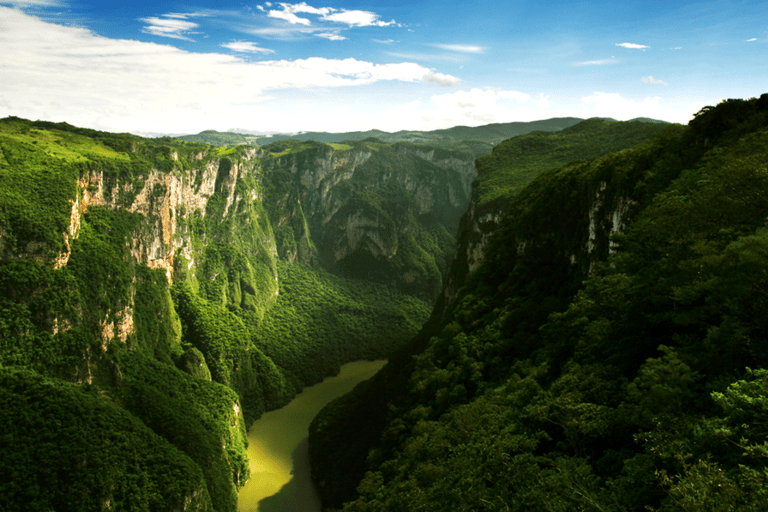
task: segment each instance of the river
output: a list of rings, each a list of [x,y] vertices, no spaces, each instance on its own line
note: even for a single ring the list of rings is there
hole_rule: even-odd
[[[356,384],[371,377],[384,365],[385,361],[347,363],[342,367],[338,376],[328,378],[316,385],[307,388],[283,408],[266,413],[251,426],[248,433],[248,452],[251,476],[239,493],[238,506],[239,512],[320,512],[321,504],[310,478],[307,437],[309,424],[324,406],[332,400],[352,390]]]

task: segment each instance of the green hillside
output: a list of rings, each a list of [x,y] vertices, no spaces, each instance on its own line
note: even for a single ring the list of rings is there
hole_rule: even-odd
[[[348,511],[447,510],[523,511],[624,510],[763,510],[768,506],[765,431],[768,390],[768,314],[764,278],[768,273],[767,202],[762,193],[768,186],[768,94],[754,100],[729,100],[701,111],[686,128],[674,127],[640,147],[570,164],[544,173],[514,195],[510,209],[486,248],[484,262],[467,280],[442,317],[439,310],[412,343],[371,382],[326,408],[313,422],[310,443],[314,469],[326,507]],[[513,160],[500,145],[489,165]]]
[[[768,211],[762,201],[766,98],[705,109],[687,128],[644,122],[558,120],[446,130],[425,143],[372,139],[337,141],[281,140],[259,147],[136,137],[14,118],[0,119],[0,408],[0,509],[5,510],[237,510],[237,490],[250,476],[245,451],[247,424],[354,359],[391,358],[385,371],[316,418],[310,446],[325,505],[349,510],[576,509],[597,505],[604,509],[674,508],[673,497],[696,477],[723,469],[726,504],[748,503],[761,484],[759,430],[737,398],[758,399],[763,366],[761,291],[763,223]],[[511,130],[544,130],[515,136],[478,161],[479,178],[473,188],[475,151]]]
[[[105,133],[59,124],[8,118],[0,121],[0,410],[0,510],[237,510],[237,489],[248,479],[245,427],[263,412],[282,406],[302,388],[338,371],[340,364],[362,357],[382,358],[416,333],[428,314],[427,304],[386,285],[329,276],[317,267],[279,260],[272,222],[262,200],[267,185],[269,155],[249,147],[226,149],[205,144]],[[358,327],[358,336],[340,348],[338,340],[348,340],[350,325]],[[397,320],[400,329],[388,329]]]
[[[508,196],[521,190],[544,170],[550,170],[571,162],[593,158],[612,152],[632,147],[647,140],[650,136],[661,133],[667,128],[667,124],[640,121],[618,122],[611,120],[590,119],[554,133],[538,131],[506,140],[495,147],[493,155],[487,155],[478,159],[478,203],[484,204],[499,198],[505,200]]]

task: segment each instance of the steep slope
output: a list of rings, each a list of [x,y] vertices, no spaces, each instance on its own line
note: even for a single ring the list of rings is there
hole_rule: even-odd
[[[245,425],[263,412],[282,405],[302,387],[336,371],[348,358],[383,357],[414,334],[428,313],[426,303],[380,284],[328,277],[318,269],[299,264],[295,272],[279,268],[279,250],[291,262],[287,241],[274,236],[286,219],[270,215],[277,211],[273,187],[281,185],[275,159],[287,157],[251,147],[224,148],[84,130],[67,125],[8,118],[0,122],[0,363],[3,403],[7,405],[0,471],[51,490],[37,500],[40,509],[75,510],[84,507],[153,507],[159,510],[235,510],[238,487],[249,477],[245,449]],[[104,463],[93,453],[115,435],[121,449],[104,448],[106,460],[118,470],[105,473],[104,487],[79,496],[66,494],[67,471],[93,484]],[[35,464],[35,442],[47,447],[62,424],[72,420],[69,409],[88,409],[89,428],[66,427],[59,455]],[[2,479],[0,495],[11,496],[3,510],[26,509],[13,478]],[[280,291],[282,273],[288,286],[300,290],[305,281],[326,283],[311,297]],[[335,351],[351,320],[371,331]],[[287,187],[286,210],[300,213],[301,191]],[[166,470],[185,483],[170,487],[167,501],[154,496],[167,482]],[[307,325],[326,313],[338,320],[317,331]],[[283,318],[297,330],[286,338],[282,327],[265,329]],[[151,468],[137,458],[147,456],[142,442],[155,446]],[[303,302],[312,312],[286,315],[294,303]],[[32,400],[40,407],[22,418],[24,404]],[[299,176],[312,175],[316,167],[292,169]],[[45,423],[33,433],[27,428],[36,420]],[[387,330],[394,318],[403,327]],[[93,448],[79,433],[93,437]],[[356,305],[354,298],[377,305]],[[118,485],[122,475],[133,481]],[[335,148],[322,146],[324,156]],[[326,357],[312,362],[318,351]]]
[[[464,153],[408,144],[389,145],[371,141],[356,143],[328,145],[311,142],[286,141],[263,147],[269,156],[265,161],[265,203],[274,222],[279,254],[286,259],[307,262],[316,260],[328,270],[347,276],[387,284],[431,302],[437,296],[452,253],[458,222],[468,203],[475,174],[472,155]]]
[[[445,303],[451,302],[467,275],[480,266],[485,257],[486,246],[501,221],[509,212],[513,204],[511,200],[544,170],[554,169],[568,163],[595,157],[635,146],[667,130],[667,125],[640,121],[618,122],[611,120],[590,119],[555,133],[536,132],[506,140],[495,148],[493,154],[484,156],[477,160],[478,176],[475,192],[458,234],[456,254],[440,300]]]
[[[437,310],[418,337],[373,380],[325,409],[314,421],[310,438],[313,468],[327,506],[352,510],[760,510],[767,505],[764,448],[768,345],[763,277],[768,271],[765,231],[768,203],[761,192],[768,184],[765,163],[768,150],[768,94],[756,100],[730,100],[701,111],[686,129],[676,128],[637,148],[566,166],[543,174],[515,194],[504,217],[491,234],[481,262],[442,310]],[[353,466],[358,482],[351,482],[337,461]],[[366,433],[340,441],[339,432],[362,432]]]

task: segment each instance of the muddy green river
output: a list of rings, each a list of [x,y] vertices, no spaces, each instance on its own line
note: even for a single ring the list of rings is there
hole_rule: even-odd
[[[328,378],[316,385],[307,388],[283,408],[265,414],[250,427],[248,434],[249,445],[248,449],[251,477],[239,493],[238,506],[240,512],[320,512],[321,506],[310,477],[307,437],[310,422],[324,406],[332,400],[352,390],[356,384],[371,377],[384,365],[385,361],[355,362],[343,366],[339,375]]]

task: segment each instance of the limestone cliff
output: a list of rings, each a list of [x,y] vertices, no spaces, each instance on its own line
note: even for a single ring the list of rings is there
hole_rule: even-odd
[[[428,299],[438,291],[452,246],[455,225],[465,205],[474,166],[460,154],[371,142],[349,145],[283,143],[265,148],[239,147],[227,149],[84,130],[67,125],[11,119],[0,121],[0,357],[0,366],[17,366],[29,372],[18,377],[34,389],[39,376],[52,379],[54,388],[76,389],[53,398],[50,407],[60,407],[56,401],[79,401],[82,390],[91,390],[118,410],[101,410],[100,415],[127,414],[148,427],[162,446],[160,459],[178,456],[204,487],[185,488],[171,507],[187,502],[200,509],[235,510],[237,487],[249,477],[244,451],[244,423],[288,401],[303,385],[321,379],[355,354],[379,357],[408,339],[391,340],[371,329],[315,362],[307,354],[292,355],[296,347],[323,352],[317,341],[259,332],[266,316],[275,310],[280,293],[277,259],[323,266],[344,274],[376,280]],[[354,300],[373,291],[340,280],[332,282],[339,306],[322,317],[367,326],[397,321],[401,330],[415,333],[414,314],[423,320],[425,308],[411,305],[388,287],[379,287],[383,304],[374,312]],[[105,502],[126,505],[143,498],[150,485],[135,493],[99,496]],[[29,478],[43,478],[34,464],[27,467]],[[22,404],[25,387],[10,393]],[[97,425],[95,438],[109,437]],[[66,456],[52,466],[72,463]]]
[[[472,233],[491,233],[484,244],[479,236],[456,255],[467,261],[466,247],[479,257],[463,263],[468,276],[406,349],[395,357],[372,381],[325,408],[311,424],[309,444],[313,472],[326,508],[353,510],[589,510],[679,510],[694,502],[699,510],[723,508],[757,510],[765,508],[762,453],[765,434],[751,432],[765,414],[753,405],[765,401],[768,359],[765,292],[768,273],[768,203],[761,192],[768,187],[768,94],[748,100],[729,100],[699,112],[687,127],[675,126],[630,149],[546,170],[510,195],[501,219],[486,217],[483,185],[494,175],[500,184],[521,169],[499,164],[488,177],[480,164],[479,197],[464,226]],[[504,198],[504,189],[488,195]]]
[[[287,142],[265,147],[275,155],[264,162],[267,196],[266,203],[271,210],[281,256],[302,261],[319,261],[324,267],[343,274],[387,283],[430,300],[434,298],[441,287],[458,222],[468,202],[475,173],[472,155],[407,144],[390,145],[369,141],[342,145],[294,143],[285,154]]]
[[[586,158],[592,158],[639,144],[667,128],[663,125],[640,122],[618,122],[590,119],[553,134],[537,132],[507,140],[497,146],[490,155],[485,155],[477,160],[478,177],[468,209],[462,219],[457,235],[456,249],[439,303],[443,309],[452,302],[470,274],[483,264],[491,237],[501,226],[503,221],[514,209],[514,199],[521,190],[539,175],[547,170]],[[609,189],[613,184],[607,180],[597,184],[595,189],[588,192],[592,200],[585,216],[589,222],[583,226],[587,231],[578,235],[586,240],[580,248],[568,249],[566,256],[573,266],[583,262],[589,270],[595,262],[607,257],[611,244],[610,235],[619,234],[628,222],[636,203],[626,195]],[[516,250],[520,255],[537,243],[534,239],[517,241]]]

